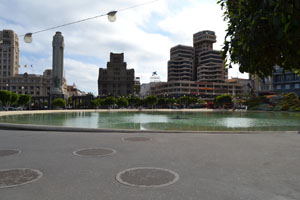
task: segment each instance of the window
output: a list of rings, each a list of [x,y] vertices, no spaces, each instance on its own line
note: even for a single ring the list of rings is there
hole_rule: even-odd
[[[290,84],[286,84],[285,87],[285,89],[290,89]]]
[[[276,88],[276,89],[280,90],[281,89],[281,85],[277,85]]]
[[[298,83],[297,84],[296,83],[294,87],[296,88],[294,89],[299,89],[300,88],[300,84]]]

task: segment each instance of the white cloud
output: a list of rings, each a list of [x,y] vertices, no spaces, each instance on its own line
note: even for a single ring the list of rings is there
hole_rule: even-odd
[[[94,92],[98,90],[98,88],[97,84],[99,67],[96,65],[84,63],[76,60],[70,59],[65,59],[64,62],[64,68],[66,72],[65,76],[69,85],[76,83],[77,87],[81,90],[88,92],[93,92],[96,96],[99,92]],[[82,76],[83,71],[84,72],[84,76]]]

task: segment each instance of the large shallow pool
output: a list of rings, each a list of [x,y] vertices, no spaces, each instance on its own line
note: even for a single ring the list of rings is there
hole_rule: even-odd
[[[67,113],[37,114],[13,115],[0,117],[0,122],[22,124],[49,125],[70,127],[93,128],[125,129],[148,130],[169,130],[192,131],[300,131],[300,113],[270,112],[77,112],[75,113]]]

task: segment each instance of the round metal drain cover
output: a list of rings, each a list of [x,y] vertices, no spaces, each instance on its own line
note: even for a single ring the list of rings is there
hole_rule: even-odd
[[[151,139],[152,138],[142,137],[126,137],[128,138],[123,138],[123,140],[136,142],[143,141],[150,141]]]
[[[4,150],[0,150],[0,157],[8,156],[17,154],[21,153],[21,150],[13,149],[8,149]]]
[[[42,172],[39,171],[34,169],[28,169],[21,168],[17,169],[10,169],[0,170],[0,189],[3,188],[13,187],[22,185],[33,182],[37,180],[42,177]]]
[[[106,156],[116,153],[116,150],[107,148],[84,148],[86,149],[82,149],[74,151],[73,154],[77,156],[90,157],[97,157]]]
[[[117,174],[116,178],[120,183],[131,186],[142,187],[161,187],[169,185],[174,183],[179,180],[179,176],[177,173],[167,169],[158,168],[146,167],[141,167],[139,168],[133,168],[125,170]]]

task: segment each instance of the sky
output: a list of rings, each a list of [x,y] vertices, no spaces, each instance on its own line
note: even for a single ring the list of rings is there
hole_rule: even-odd
[[[218,40],[214,45],[214,49],[221,50],[226,32],[227,23],[223,21],[223,12],[215,0],[159,0],[148,4],[125,10],[117,13],[117,20],[112,23],[107,20],[107,16],[44,32],[33,35],[33,42],[29,44],[24,42],[20,36],[20,73],[26,73],[42,74],[44,70],[52,68],[52,40],[56,31],[61,31],[64,37],[65,48],[64,53],[64,71],[68,86],[74,83],[80,90],[97,94],[97,84],[99,68],[106,68],[106,64],[109,60],[110,52],[123,53],[129,69],[135,69],[135,76],[141,78],[141,83],[148,83],[153,72],[157,72],[162,81],[167,81],[167,65],[170,55],[170,48],[179,44],[192,46],[193,34],[200,31],[207,30],[215,31]],[[75,21],[107,13],[113,10],[119,10],[150,1],[148,0],[43,0],[0,0],[0,29],[10,29],[15,31],[19,36],[29,32],[33,32]],[[249,75],[239,73],[237,65],[229,70],[229,78],[234,77],[247,78]],[[24,65],[31,66],[25,69]]]

